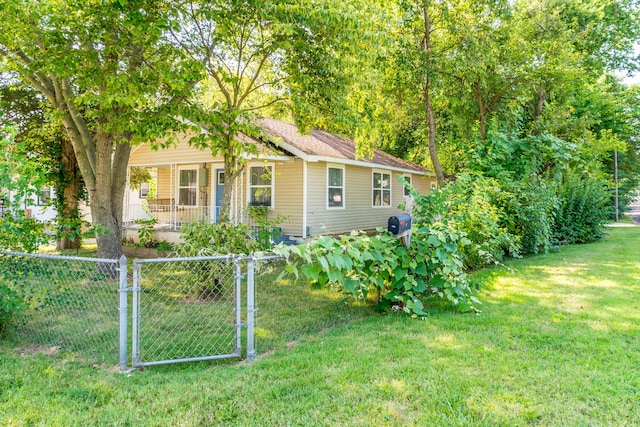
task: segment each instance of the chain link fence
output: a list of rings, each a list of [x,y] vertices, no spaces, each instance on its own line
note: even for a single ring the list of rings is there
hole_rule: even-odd
[[[368,315],[371,307],[368,303],[344,300],[342,292],[331,289],[314,289],[301,277],[282,275],[287,262],[275,257],[222,256],[133,260],[133,269],[128,271],[126,259],[110,260],[0,252],[0,281],[16,291],[24,298],[28,306],[17,327],[18,336],[30,345],[75,352],[81,357],[109,364],[120,363],[120,369],[190,361],[236,358],[251,360],[256,356],[293,345],[302,338]]]
[[[239,292],[240,284],[240,258],[233,256],[212,257],[134,260],[133,341],[133,366],[144,366],[172,362],[241,357],[240,329],[241,325]]]
[[[118,260],[113,260],[11,253],[0,251],[0,282],[17,292],[26,301],[26,309],[16,325],[18,335],[28,344],[40,348],[72,351],[95,361],[114,364],[118,362],[119,340],[119,287]]]
[[[256,259],[255,290],[255,347],[257,356],[277,349],[294,346],[302,337],[317,334],[327,329],[348,323],[371,314],[371,305],[364,301],[355,301],[351,299],[345,299],[344,294],[337,288],[326,288],[314,289],[303,276],[297,278],[291,274],[277,280],[286,266],[286,260],[266,257]]]

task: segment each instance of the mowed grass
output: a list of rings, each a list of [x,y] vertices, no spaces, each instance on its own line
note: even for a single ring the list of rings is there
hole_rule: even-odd
[[[486,283],[479,298],[484,302],[481,315],[459,313],[436,305],[425,320],[413,320],[401,315],[370,316],[305,339],[251,363],[220,365],[202,363],[156,367],[124,375],[78,361],[68,354],[47,355],[4,342],[0,351],[0,426],[38,425],[225,426],[318,426],[333,425],[378,426],[534,425],[545,426],[640,426],[640,250],[640,228],[618,228],[599,243],[563,248],[546,256],[535,256],[476,274],[475,278]]]

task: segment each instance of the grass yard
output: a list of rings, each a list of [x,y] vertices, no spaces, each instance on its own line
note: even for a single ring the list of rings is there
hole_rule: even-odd
[[[324,332],[249,364],[221,365],[202,363],[156,367],[125,375],[85,364],[68,354],[35,353],[16,343],[3,343],[0,352],[0,426],[60,425],[65,426],[111,425],[124,426],[286,426],[291,425],[416,426],[509,426],[528,425],[551,426],[640,426],[640,283],[640,228],[615,228],[601,243],[563,248],[546,256],[536,256],[478,273],[475,277],[486,284],[480,295],[483,311],[481,315],[461,314],[437,306],[423,322],[400,315],[370,316]]]

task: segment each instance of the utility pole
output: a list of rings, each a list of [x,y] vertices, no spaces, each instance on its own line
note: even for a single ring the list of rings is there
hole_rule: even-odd
[[[618,160],[617,149],[614,149],[614,174],[615,196],[614,198],[615,202],[615,221],[618,222],[619,220],[619,212],[618,189]]]

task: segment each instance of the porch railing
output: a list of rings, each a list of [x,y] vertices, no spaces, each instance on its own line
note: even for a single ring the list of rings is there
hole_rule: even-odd
[[[196,221],[211,221],[210,207],[197,207],[176,205],[171,203],[167,204],[146,204],[130,204],[125,207],[123,221],[125,225],[130,226],[141,220],[148,220],[155,218],[160,227],[167,227],[174,230],[179,230],[181,225],[184,223]]]

